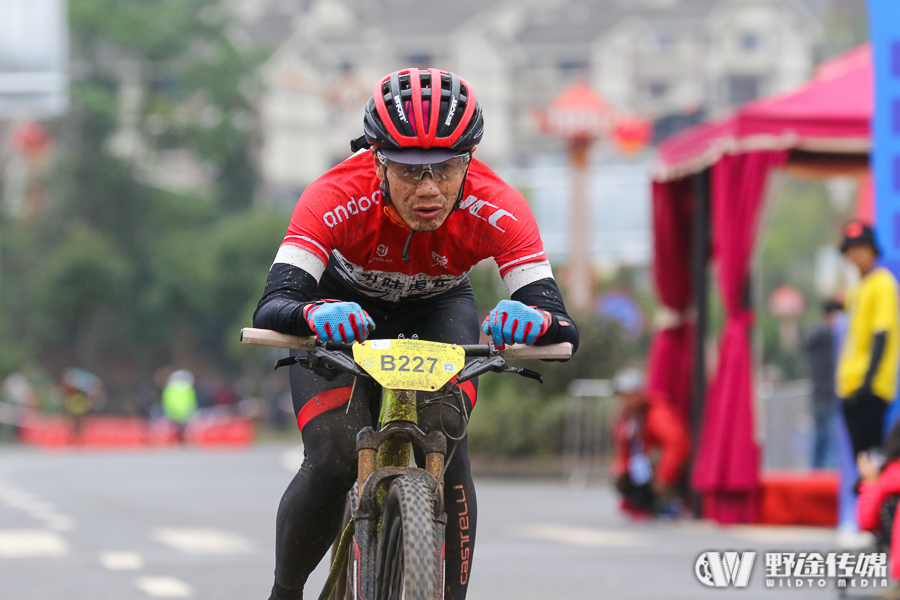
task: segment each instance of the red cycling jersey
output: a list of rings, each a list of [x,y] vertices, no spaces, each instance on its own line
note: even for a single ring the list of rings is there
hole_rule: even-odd
[[[370,152],[360,151],[324,174],[306,189],[296,205],[288,230],[274,262],[297,266],[319,279],[330,257],[334,256],[336,269],[349,285],[366,295],[390,301],[436,295],[460,283],[471,268],[483,259],[494,258],[511,293],[529,283],[552,276],[533,214],[523,196],[477,159],[472,159],[460,205],[435,232],[415,232],[408,252],[409,262],[403,260],[403,249],[410,232],[397,224],[383,211],[384,203]]]

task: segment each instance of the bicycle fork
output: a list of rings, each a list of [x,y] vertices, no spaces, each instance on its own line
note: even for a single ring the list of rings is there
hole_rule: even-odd
[[[417,424],[416,391],[383,389],[382,411],[378,422],[383,425],[377,432],[371,427],[363,428],[357,435],[358,467],[358,505],[352,508],[352,518],[344,530],[320,600],[328,600],[339,578],[346,573],[348,559],[353,567],[352,579],[353,597],[369,599],[375,596],[376,551],[383,504],[392,480],[400,476],[422,478],[437,498],[434,517],[440,547],[435,550],[443,555],[446,520],[443,504],[443,472],[447,447],[445,436],[438,432],[424,433]],[[425,452],[425,469],[408,468],[413,442]]]

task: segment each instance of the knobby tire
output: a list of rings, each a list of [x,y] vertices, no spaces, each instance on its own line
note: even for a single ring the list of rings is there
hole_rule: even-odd
[[[385,501],[376,562],[377,584],[376,600],[437,600],[441,595],[443,569],[434,519],[434,499],[427,483],[419,478],[400,476],[392,483]]]

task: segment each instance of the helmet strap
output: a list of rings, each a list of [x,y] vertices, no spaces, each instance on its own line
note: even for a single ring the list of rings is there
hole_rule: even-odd
[[[389,185],[387,179],[387,174],[385,171],[385,179],[382,180],[380,184],[380,189],[384,203],[384,207],[391,205],[392,202],[390,194]]]
[[[471,163],[471,159],[466,165],[466,169],[459,189],[458,197],[451,211],[451,214],[457,210],[463,199],[464,193],[469,167]]]

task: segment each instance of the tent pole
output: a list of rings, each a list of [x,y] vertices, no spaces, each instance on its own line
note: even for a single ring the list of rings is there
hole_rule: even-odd
[[[692,456],[695,457],[699,446],[703,417],[707,384],[705,343],[709,324],[709,271],[708,266],[711,254],[711,213],[710,190],[710,170],[706,169],[691,176],[694,195],[694,202],[691,256],[691,270],[696,319],[692,381],[692,393],[690,411],[690,420],[692,435]],[[695,517],[699,518],[703,515],[700,494],[692,493],[692,509]]]

